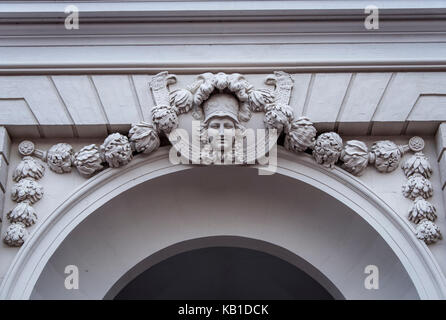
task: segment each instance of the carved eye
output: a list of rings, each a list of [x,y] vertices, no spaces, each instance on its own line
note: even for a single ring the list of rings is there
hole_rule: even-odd
[[[209,126],[213,129],[218,129],[219,128],[219,124],[217,123],[213,123]]]
[[[227,122],[224,124],[224,128],[227,129],[233,129],[234,127],[234,126],[231,122]]]

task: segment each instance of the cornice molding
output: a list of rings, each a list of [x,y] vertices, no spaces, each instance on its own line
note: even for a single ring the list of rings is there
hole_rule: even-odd
[[[129,2],[109,1],[62,2],[40,1],[16,1],[0,4],[0,75],[16,74],[155,73],[165,70],[176,73],[197,73],[205,71],[244,72],[270,72],[279,69],[289,72],[396,71],[446,71],[446,3],[439,1],[377,1],[373,3],[379,8],[380,28],[376,30],[366,30],[364,26],[364,8],[371,3],[363,1],[138,1]],[[79,7],[80,30],[66,30],[64,26],[66,5],[75,5]]]
[[[83,14],[84,19],[92,21],[110,22],[136,20],[134,19],[157,21],[167,20],[171,21],[192,20],[228,20],[232,21],[242,19],[269,20],[273,19],[278,20],[294,19],[305,20],[311,19],[342,18],[354,19],[356,15],[364,15],[364,8],[371,4],[366,1],[233,1],[229,3],[225,1],[134,1],[130,2],[118,1],[85,1],[81,2],[49,1],[19,1],[0,5],[0,19],[4,21],[56,21],[65,17],[64,10],[68,4],[77,6]],[[383,10],[383,15],[394,18],[408,18],[412,17],[425,18],[437,18],[446,14],[446,6],[444,2],[431,0],[423,1],[381,1],[373,1],[373,5]]]

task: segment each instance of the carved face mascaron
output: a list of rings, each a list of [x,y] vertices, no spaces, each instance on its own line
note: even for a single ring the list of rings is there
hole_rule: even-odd
[[[235,135],[235,124],[233,120],[229,117],[213,117],[209,122],[207,132],[209,141],[213,150],[223,151],[227,151],[232,149],[233,142]]]
[[[238,125],[238,102],[235,97],[229,94],[215,94],[206,101],[203,105],[203,109],[205,117],[204,123],[207,131],[207,138],[213,150],[220,152],[226,152],[232,149],[235,137],[237,125]]]

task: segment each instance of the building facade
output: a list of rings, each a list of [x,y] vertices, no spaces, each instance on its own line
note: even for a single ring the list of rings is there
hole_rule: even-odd
[[[125,2],[105,1],[63,2],[17,1],[0,4],[0,188],[2,213],[0,259],[0,299],[113,299],[152,267],[191,251],[221,247],[248,249],[282,260],[303,272],[335,299],[446,299],[446,244],[440,233],[445,230],[446,193],[446,4],[439,1],[375,1],[372,5],[363,1],[251,1],[143,1]]]

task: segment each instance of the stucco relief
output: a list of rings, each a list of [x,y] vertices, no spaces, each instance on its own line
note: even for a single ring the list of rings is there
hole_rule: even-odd
[[[418,239],[422,240],[427,244],[431,244],[443,238],[439,228],[434,222],[437,218],[436,209],[431,203],[426,200],[433,196],[433,187],[428,179],[432,176],[433,171],[428,158],[422,152],[424,145],[424,141],[418,137],[414,137],[409,142],[409,146],[415,153],[405,161],[401,167],[408,179],[406,183],[402,187],[402,192],[405,197],[414,201],[408,213],[408,219],[416,224],[416,235]]]
[[[20,181],[13,185],[11,193],[11,197],[13,201],[18,202],[22,202],[26,201],[32,204],[40,200],[43,196],[43,188],[38,182],[31,178],[25,178],[20,180]]]
[[[18,202],[17,206],[5,215],[11,224],[7,229],[3,239],[6,244],[10,246],[17,247],[21,246],[29,235],[27,228],[35,224],[38,218],[35,210],[31,205],[40,200],[43,196],[43,187],[36,181],[43,177],[45,169],[39,160],[30,156],[34,151],[34,143],[26,141],[19,146],[19,150],[24,156],[21,162],[18,164],[13,173],[13,179],[16,183],[12,186],[11,197],[13,201]]]
[[[102,164],[104,161],[103,156],[100,151],[98,146],[92,144],[86,146],[82,148],[77,152],[75,153],[74,157],[73,164],[82,175],[89,176],[104,168]]]
[[[110,134],[100,146],[92,144],[83,147],[76,152],[69,144],[59,143],[46,150],[38,150],[31,141],[23,141],[18,147],[23,159],[14,172],[13,179],[17,182],[12,191],[13,200],[19,202],[19,206],[7,215],[12,224],[20,224],[11,229],[7,243],[15,246],[26,237],[12,237],[12,233],[32,225],[37,219],[37,215],[30,205],[42,198],[43,191],[37,180],[43,176],[44,168],[40,161],[46,162],[50,169],[57,173],[69,173],[74,166],[82,176],[89,177],[106,168],[118,168],[127,164],[138,154],[150,154],[159,148],[164,135],[174,147],[183,143],[190,149],[190,141],[183,140],[178,144],[179,136],[175,133],[194,121],[198,121],[198,161],[191,164],[233,164],[246,165],[258,163],[259,157],[254,152],[254,158],[250,158],[247,129],[260,129],[266,132],[264,139],[258,139],[262,148],[272,148],[267,142],[273,135],[275,145],[279,135],[283,137],[285,148],[291,152],[312,154],[315,162],[328,169],[337,165],[354,175],[359,176],[372,164],[378,172],[389,173],[398,168],[405,153],[411,151],[416,154],[407,160],[402,167],[409,181],[403,186],[403,195],[415,201],[409,212],[409,220],[432,233],[436,228],[427,228],[426,220],[433,223],[436,217],[435,209],[426,199],[432,196],[432,186],[428,180],[432,173],[428,160],[423,154],[424,140],[418,137],[411,138],[407,145],[398,145],[388,140],[376,141],[369,148],[364,142],[357,140],[344,141],[337,132],[318,132],[309,118],[304,115],[295,117],[290,101],[294,81],[290,75],[278,70],[264,79],[268,88],[255,88],[242,74],[208,73],[201,74],[188,87],[171,89],[176,83],[176,77],[165,72],[155,75],[149,84],[154,102],[151,123],[143,122],[133,124],[127,135],[116,133]],[[261,114],[260,122],[252,118],[255,113]],[[417,229],[417,237],[426,234]],[[426,243],[434,242],[430,236]]]
[[[34,209],[29,203],[25,202],[20,202],[12,211],[8,212],[7,217],[10,222],[15,223],[19,222],[23,223],[26,227],[28,227],[36,223],[37,219],[37,215]]]
[[[416,230],[416,234],[417,238],[424,241],[428,245],[436,242],[442,238],[439,227],[436,224],[429,220],[424,220],[418,224]]]
[[[313,156],[317,163],[324,165],[325,167],[332,168],[336,162],[338,162],[343,146],[343,142],[341,137],[337,133],[333,132],[330,132],[319,135],[314,146],[313,151]]]
[[[276,72],[266,78],[265,83],[274,87],[257,89],[242,75],[237,73],[227,74],[221,72],[216,74],[206,73],[199,75],[194,82],[185,88],[170,90],[170,86],[176,84],[176,77],[165,72],[161,72],[152,79],[150,85],[156,107],[152,108],[152,120],[157,133],[166,135],[178,152],[189,159],[193,158],[192,153],[196,153],[193,146],[180,135],[179,131],[174,132],[180,125],[180,117],[190,112],[193,118],[199,122],[199,142],[197,159],[200,164],[216,164],[222,162],[226,164],[252,164],[256,162],[258,155],[251,156],[246,150],[256,143],[265,149],[266,141],[255,142],[247,146],[244,130],[251,127],[249,122],[253,113],[264,113],[263,123],[257,127],[266,131],[266,135],[276,133],[290,133],[290,129],[300,130],[293,138],[297,139],[304,134],[297,123],[293,128],[293,113],[289,103],[293,80],[289,74],[282,72]],[[224,135],[222,130],[215,132],[216,125],[226,130]],[[224,141],[222,145],[216,144],[217,140]],[[303,136],[302,143],[307,143]],[[273,146],[266,145],[268,150]],[[244,155],[242,147],[246,149]],[[295,141],[291,139],[288,144]]]
[[[343,163],[342,166],[343,169],[353,174],[358,176],[362,174],[368,165],[371,154],[369,154],[368,149],[365,143],[361,141],[355,140],[347,141],[341,153],[340,158]]]
[[[18,223],[12,223],[7,229],[4,238],[4,242],[8,245],[12,247],[19,247],[23,245],[29,235],[29,233],[24,224],[20,222],[16,222]]]
[[[100,148],[106,162],[112,168],[116,168],[125,165],[131,161],[133,157],[132,150],[130,143],[127,137],[119,133],[113,133],[106,138]]]
[[[152,124],[145,122],[141,122],[133,125],[129,132],[129,139],[130,143],[134,146],[134,151],[148,154],[152,152],[157,149],[160,145],[160,140]]]
[[[308,148],[312,148],[315,142],[316,138],[317,131],[310,119],[306,117],[300,117],[290,123],[290,128],[288,133],[285,138],[284,147],[289,150],[295,152],[302,152],[308,149]]]
[[[73,150],[72,146],[66,143],[59,143],[54,145],[48,150],[47,154],[47,158],[46,160],[50,169],[57,173],[67,173],[71,172],[72,161],[73,155]]]
[[[44,174],[45,168],[38,160],[30,156],[24,156],[22,160],[16,168],[13,173],[13,181],[17,182],[25,178],[31,178],[35,180],[42,178]]]

